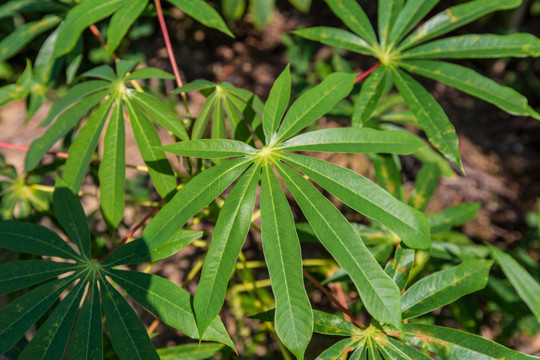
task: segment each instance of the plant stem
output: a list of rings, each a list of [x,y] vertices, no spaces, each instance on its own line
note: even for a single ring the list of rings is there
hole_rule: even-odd
[[[154,0],[155,5],[159,22],[163,37],[166,47],[170,62],[178,87],[183,87],[183,82],[180,76],[180,74],[173,51],[172,46],[166,25],[164,17],[160,0]],[[186,111],[187,116],[191,118],[191,116],[188,105],[187,97],[184,92],[180,94],[183,100]]]
[[[349,316],[353,324],[363,329],[365,326],[362,322],[356,319],[352,313],[339,302],[331,293],[310,274],[304,269],[303,270],[304,276],[310,280],[314,285],[326,295],[329,300],[333,303],[345,314]]]
[[[376,64],[366,71],[362,73],[359,74],[356,78],[354,82],[355,84],[363,80],[379,67],[380,63],[376,63]]]

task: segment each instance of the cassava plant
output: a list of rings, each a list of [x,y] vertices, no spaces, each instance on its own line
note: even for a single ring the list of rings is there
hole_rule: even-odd
[[[491,309],[519,322],[522,317],[537,325],[540,320],[540,269],[525,252],[513,256],[490,245],[477,244],[456,228],[475,217],[480,205],[466,202],[434,214],[426,211],[441,177],[454,174],[446,159],[463,171],[456,133],[447,115],[431,94],[408,73],[429,77],[486,100],[511,114],[540,118],[521,94],[465,67],[432,59],[490,58],[540,56],[540,40],[530,34],[441,36],[493,11],[516,8],[520,0],[472,0],[445,10],[419,26],[419,22],[439,3],[435,0],[378,0],[378,37],[366,13],[355,0],[325,0],[332,10],[353,32],[325,27],[295,30],[296,35],[377,58],[378,63],[363,74],[334,72],[298,95],[291,90],[291,66],[286,66],[274,83],[265,102],[250,91],[201,79],[184,85],[180,77],[160,1],[138,0],[19,0],[0,5],[0,18],[28,22],[14,27],[0,42],[0,62],[16,56],[29,42],[42,44],[17,81],[0,88],[0,106],[17,99],[28,99],[28,117],[39,109],[62,70],[70,89],[52,105],[42,124],[49,128],[29,146],[1,143],[2,147],[27,151],[22,175],[2,160],[2,220],[0,224],[0,293],[7,300],[0,310],[0,354],[10,359],[189,359],[256,357],[240,330],[230,336],[219,315],[225,305],[238,328],[255,332],[243,324],[246,316],[260,321],[259,331],[276,340],[283,359],[313,357],[307,345],[315,346],[312,333],[341,337],[334,344],[319,350],[317,359],[535,359],[480,336],[478,321],[470,312],[470,294],[479,292]],[[174,75],[115,55],[123,39],[141,16],[157,17]],[[138,223],[126,217],[126,170],[128,166],[149,175],[156,195],[143,201],[153,208]],[[191,246],[206,249],[205,257],[194,265],[182,287],[149,271],[166,259]],[[200,342],[156,350],[152,341],[156,325],[144,326],[139,305],[150,311],[157,320]],[[203,0],[167,0],[197,21],[233,36],[217,11]],[[87,27],[107,51],[115,66],[101,65],[77,75],[86,55],[82,34]],[[321,153],[344,154],[355,160],[363,153],[373,164],[376,181],[321,157]],[[178,88],[167,95],[180,95],[185,115],[145,85],[146,79],[176,81]],[[405,191],[399,155],[411,155],[423,162],[411,192]],[[352,127],[315,128],[319,118],[331,115],[339,105],[349,110]],[[98,188],[101,214],[85,213],[78,196],[92,196],[79,190],[84,182]],[[126,122],[131,128],[145,166],[126,165]],[[261,240],[262,256],[250,260],[242,250],[250,230]],[[340,312],[314,310],[310,294],[316,287]],[[197,117],[191,115],[187,93],[199,90],[207,97]],[[441,325],[438,309],[447,306],[455,312],[452,319],[462,330]],[[262,27],[270,14],[259,9],[274,2],[250,1]],[[221,1],[221,6],[236,18],[245,1]],[[424,131],[429,141],[401,127],[395,123],[410,123]],[[318,258],[306,258],[302,251],[309,243],[320,251]],[[92,228],[100,214],[107,227],[107,237]],[[167,130],[174,143],[164,146],[157,129]],[[183,286],[198,276],[198,284],[193,296]],[[357,83],[363,82],[352,107],[347,105]],[[345,290],[357,299],[347,305],[343,298]],[[305,11],[310,1],[290,1]],[[56,156],[54,163],[44,166],[43,157]],[[64,153],[50,151],[59,140]],[[48,218],[51,228],[38,224],[40,218]],[[347,206],[337,207],[328,194]],[[364,223],[350,221],[362,214]],[[170,164],[174,155],[182,166]],[[143,272],[135,265],[149,264]],[[399,94],[390,92],[394,83]],[[47,185],[53,174],[54,186]]]

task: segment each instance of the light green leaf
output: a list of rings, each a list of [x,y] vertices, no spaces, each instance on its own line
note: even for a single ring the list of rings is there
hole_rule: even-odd
[[[441,175],[441,170],[437,164],[429,162],[424,162],[416,177],[413,190],[408,200],[409,205],[423,212],[426,208],[435,192]]]
[[[113,280],[119,284],[133,299],[153,313],[165,323],[181,331],[189,337],[198,339],[198,332],[195,318],[191,309],[191,301],[189,293],[170,281],[156,275],[149,274],[138,272],[111,270],[109,274]],[[227,345],[234,349],[234,345],[228,335],[219,317],[215,317],[201,340],[205,340],[218,341]]]
[[[158,125],[163,127],[174,134],[178,138],[182,140],[189,140],[189,136],[181,122],[177,117],[175,113],[160,100],[151,94],[137,91],[128,91],[128,98],[147,114],[150,119]]]
[[[433,273],[413,284],[402,296],[402,309],[404,318],[413,318],[429,312],[455,301],[463,296],[482,289],[486,286],[492,261],[480,260],[470,258],[466,258],[460,265],[447,269]]]
[[[282,143],[278,148],[287,151],[307,151],[326,152],[349,153],[384,153],[407,154],[413,153],[423,144],[415,138],[404,132],[398,131],[383,131],[366,128],[329,128],[305,133],[292,138]]]
[[[110,227],[115,229],[123,218],[124,212],[125,156],[125,136],[124,121],[122,111],[123,106],[121,101],[116,101],[105,135],[104,140],[102,161],[99,167],[98,175],[100,184],[100,206],[105,220]]]
[[[176,194],[146,226],[142,238],[127,244],[119,248],[102,263],[111,265],[124,264],[129,260],[137,258],[138,256],[158,247],[166,242],[194,215],[218,196],[252,163],[244,157],[222,163],[202,172],[180,189]]]
[[[432,215],[429,218],[432,233],[439,233],[447,231],[454,227],[459,226],[475,218],[476,215],[480,209],[481,205],[480,203],[464,203],[457,206],[447,208],[443,210],[438,214]]]
[[[428,91],[408,74],[398,69],[393,69],[393,75],[396,86],[417,119],[420,125],[427,135],[430,141],[438,150],[463,171],[458,145],[458,138],[453,126],[442,108]]]
[[[224,16],[229,20],[234,20],[236,21],[240,19],[244,13],[246,5],[246,0],[222,0],[221,5]]]
[[[202,271],[201,277],[194,297],[193,306],[199,328],[199,334],[204,334],[207,328],[220,311],[224,301],[229,280],[251,224],[251,216],[255,205],[260,169],[258,165],[254,165],[241,177],[229,195],[219,215]]]
[[[377,45],[377,39],[374,30],[366,14],[356,0],[325,0],[334,13],[340,18],[343,23],[359,36],[372,45]]]
[[[40,326],[36,333],[30,342],[24,349],[19,358],[21,360],[62,359],[69,337],[86,285],[86,281],[80,281],[60,303],[46,320],[44,324]]]
[[[428,14],[439,1],[440,0],[407,0],[396,21],[391,33],[389,41],[390,44],[394,44],[403,38],[409,31],[415,27],[421,19]]]
[[[401,292],[405,288],[408,282],[410,272],[415,260],[415,250],[405,248],[401,245],[399,245],[396,250],[394,258],[388,262],[385,268],[385,272],[389,275],[396,284]]]
[[[124,78],[127,74],[130,71],[137,65],[137,61],[133,60],[120,60],[115,64],[116,72],[116,77],[119,79],[124,79],[125,82]]]
[[[296,8],[301,11],[306,13],[309,11],[311,4],[311,0],[289,0],[290,3]]]
[[[227,94],[222,100],[225,110],[225,112],[228,118],[231,129],[232,137],[237,140],[247,143],[253,143],[252,134],[246,124],[259,124],[254,119],[259,116],[249,108],[247,104],[243,104],[243,111],[236,106],[236,104],[241,104],[241,100],[238,99],[231,95]]]
[[[401,317],[399,313],[400,305],[400,295],[399,290],[395,284],[382,269],[367,248],[358,234],[335,206],[327,199],[308,181],[295,171],[288,167],[281,165],[277,168],[280,175],[301,209],[320,241],[345,271],[350,276],[359,292],[360,297],[368,312],[378,321],[391,324],[399,329],[401,322]]]
[[[540,284],[515,260],[509,255],[499,250],[492,246],[489,246],[495,259],[502,269],[504,273],[522,300],[524,301],[535,316],[540,322]]]
[[[90,230],[84,210],[77,196],[72,193],[65,182],[57,176],[55,184],[55,189],[53,195],[53,206],[56,217],[67,235],[77,246],[83,255],[84,256],[90,258]]]
[[[17,28],[6,36],[0,41],[0,62],[8,59],[14,55],[34,38],[58,24],[62,20],[58,16],[52,15],[45,15],[42,20],[28,23]]]
[[[176,94],[189,92],[194,91],[207,89],[215,87],[217,85],[207,80],[202,79],[198,79],[189,83],[170,92],[172,94]]]
[[[148,0],[129,0],[131,1],[124,2],[119,9],[115,12],[110,21],[107,31],[107,54],[110,55],[114,52],[119,45],[122,39],[127,33],[131,26],[144,10],[148,4]]]
[[[428,350],[444,358],[450,359],[493,360],[532,360],[538,358],[516,352],[480,336],[445,327],[419,324],[404,324],[404,332],[407,339],[411,344]]]
[[[106,95],[108,91],[100,91],[84,98],[79,102],[62,113],[54,123],[47,130],[44,135],[34,141],[31,145],[25,159],[25,171],[29,171],[35,168],[43,156],[57,141],[68,133],[72,128],[88,111],[102,100]]]
[[[204,25],[211,28],[214,28],[224,33],[233,38],[234,36],[225,23],[217,11],[203,0],[168,0],[168,1],[182,10],[188,15]]]
[[[51,256],[76,260],[80,260],[81,256],[77,254],[71,247],[54,232],[42,226],[30,223],[26,223],[13,221],[0,221],[0,248],[8,249],[13,251],[38,255]]]
[[[355,102],[352,117],[352,125],[359,127],[368,122],[374,114],[385,92],[387,76],[388,74],[388,68],[383,66],[376,69],[363,83],[358,98]]]
[[[155,262],[162,259],[166,258],[175,254],[190,244],[195,240],[200,239],[204,235],[203,231],[180,230],[172,236],[167,242],[160,246],[151,250],[147,253],[142,255],[129,264],[133,264],[145,262]]]
[[[174,75],[159,69],[150,67],[147,67],[136,70],[124,79],[126,81],[138,79],[149,79],[153,78],[162,79],[175,79]]]
[[[106,102],[100,105],[93,113],[86,124],[82,128],[73,142],[68,152],[68,158],[65,165],[62,177],[73,193],[78,193],[95,150],[112,104],[113,99],[109,98]]]
[[[149,121],[139,109],[134,106],[130,101],[126,101],[125,105],[129,116],[135,139],[142,157],[149,170],[149,174],[156,190],[163,199],[174,192],[177,186],[175,175],[167,158],[163,151],[156,149],[161,145],[161,141],[155,129]]]
[[[268,98],[264,107],[263,120],[263,127],[265,138],[267,142],[271,139],[272,135],[276,132],[285,113],[289,103],[291,91],[291,85],[290,64],[288,64],[284,71],[280,75],[274,83],[272,87]]]
[[[385,189],[397,199],[403,203],[405,200],[405,188],[403,182],[403,175],[399,158],[397,156],[390,154],[371,154],[369,157],[374,167],[375,173],[375,179],[378,185]]]
[[[294,30],[292,34],[314,41],[320,42],[329,46],[341,48],[366,55],[373,55],[374,53],[373,49],[370,44],[363,39],[346,30],[332,27],[313,27],[305,29]]]
[[[75,85],[71,88],[68,91],[63,97],[53,103],[49,112],[46,118],[41,124],[41,126],[45,126],[51,123],[55,117],[74,103],[83,98],[98,91],[103,90],[109,87],[110,83],[105,81],[99,80],[91,80]]]
[[[399,236],[409,247],[426,249],[430,247],[431,240],[428,221],[420,212],[400,202],[387,192],[361,175],[351,170],[315,158],[293,154],[287,154],[284,158],[289,163],[300,170],[343,202],[357,211],[387,227]]]
[[[388,341],[384,345],[379,347],[380,351],[387,356],[392,359],[409,360],[431,360],[432,358],[410,345],[400,341],[394,339],[390,337],[384,339]]]
[[[253,16],[253,22],[256,27],[260,29],[268,25],[272,18],[275,8],[275,0],[259,0],[257,1],[250,1],[250,11]]]
[[[0,295],[6,294],[17,290],[29,287],[32,285],[51,279],[61,274],[77,269],[77,265],[69,263],[60,263],[51,261],[35,260],[27,260],[23,261],[16,261],[0,264]]]
[[[112,82],[116,81],[117,77],[114,71],[110,66],[106,65],[102,65],[91,69],[80,75],[83,77],[94,77],[102,79],[108,81]]]
[[[292,136],[331,110],[338,102],[349,94],[354,84],[355,74],[333,73],[326,77],[320,84],[302,94],[292,105],[285,116],[281,125],[277,133],[269,143],[275,144]]]
[[[354,344],[360,340],[353,338],[348,338],[341,340],[331,346],[321,353],[315,360],[339,360],[347,358],[348,354],[354,350]]]
[[[216,139],[227,139],[227,133],[225,125],[225,121],[223,105],[223,97],[221,94],[217,98],[214,108],[212,123],[211,134],[211,138]]]
[[[88,291],[88,296],[78,314],[72,333],[68,350],[66,356],[66,360],[101,360],[103,357],[103,346],[101,306],[98,288],[96,281],[90,281]]]
[[[199,344],[189,344],[179,345],[174,347],[168,348],[164,348],[156,349],[159,355],[161,360],[201,360],[213,358],[224,346],[220,344],[208,343]]]
[[[200,139],[205,136],[207,131],[209,120],[215,106],[217,98],[217,91],[214,91],[209,95],[204,104],[193,126],[191,137],[194,140]]]
[[[200,140],[196,140],[184,141],[160,147],[161,150],[181,156],[185,156],[210,159],[215,159],[256,154],[257,150],[243,142],[234,140],[222,139],[202,139]]]
[[[523,33],[517,33],[515,34],[502,35],[486,34],[470,34],[436,40],[409,50],[400,56],[400,59],[430,59],[453,58],[489,58],[512,57],[536,57],[540,56],[540,39],[531,34]]]
[[[354,325],[350,322],[343,319],[335,315],[316,310],[313,310],[314,320],[314,332],[327,335],[350,336],[356,335],[360,335],[364,332],[362,330]]]
[[[418,60],[404,62],[399,65],[409,71],[444,83],[488,102],[513,115],[534,117],[540,120],[540,115],[533,110],[527,103],[527,98],[511,88],[501,85],[487,77],[481,75],[473,70],[463,66],[439,61]]]
[[[389,36],[396,21],[401,11],[403,6],[404,0],[378,0],[378,19],[379,41],[382,47],[385,47]]]
[[[19,341],[27,331],[53,304],[68,285],[73,281],[73,277],[69,277],[47,283],[23,295],[16,300],[11,302],[0,309],[0,354],[3,354]]]
[[[106,281],[100,281],[101,296],[111,341],[113,347],[120,360],[131,360],[136,359],[143,360],[160,359],[148,335],[144,326],[138,316],[120,293],[116,290]]]
[[[80,37],[84,29],[89,26],[108,16],[118,9],[122,4],[127,2],[124,0],[86,0],[72,8],[68,13],[64,21],[60,26],[57,40],[53,56],[58,57],[67,53],[73,48]]]
[[[306,348],[310,341],[313,330],[313,316],[311,306],[305,289],[302,272],[301,251],[298,237],[295,230],[294,219],[287,200],[271,167],[267,164],[263,169],[260,201],[261,215],[261,235],[264,255],[267,266],[276,303],[275,324],[277,334],[286,347],[299,359],[303,359]]]
[[[442,35],[467,24],[485,15],[495,11],[515,8],[521,4],[521,0],[475,0],[451,7],[439,13],[427,21],[406,38],[400,45],[398,49],[403,51],[417,44]]]

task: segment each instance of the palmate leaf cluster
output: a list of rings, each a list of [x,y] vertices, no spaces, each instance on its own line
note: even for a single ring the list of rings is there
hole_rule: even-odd
[[[51,109],[43,125],[50,125],[45,134],[32,144],[26,158],[25,171],[35,171],[50,146],[78,128],[52,197],[55,219],[70,242],[40,225],[11,221],[0,222],[0,248],[43,257],[0,264],[0,293],[21,295],[0,310],[0,352],[15,358],[101,358],[108,342],[120,359],[186,356],[211,357],[224,346],[235,347],[218,315],[226,299],[228,285],[250,228],[259,229],[253,221],[259,203],[262,251],[269,275],[274,309],[252,316],[272,323],[279,340],[298,358],[303,358],[313,333],[345,337],[321,353],[319,359],[432,359],[533,359],[470,333],[433,325],[432,312],[446,305],[460,310],[467,295],[485,289],[508,293],[514,290],[525,312],[540,321],[540,286],[529,260],[525,269],[512,256],[494,248],[480,245],[452,230],[475,217],[480,204],[466,203],[435,214],[425,213],[440,178],[453,170],[421,137],[385,122],[409,122],[423,129],[432,145],[457,166],[461,166],[455,131],[435,98],[407,73],[413,73],[441,81],[494,104],[511,114],[538,117],[522,95],[464,67],[431,59],[539,55],[539,40],[531,35],[472,35],[431,40],[492,11],[516,7],[520,0],[475,0],[450,8],[413,30],[438,2],[430,0],[379,0],[378,37],[358,2],[351,0],[326,0],[330,7],[353,32],[332,28],[314,28],[295,31],[301,36],[378,58],[380,65],[365,81],[355,102],[351,126],[314,130],[310,127],[352,93],[357,74],[333,73],[291,102],[291,72],[288,66],[276,80],[265,103],[248,91],[199,79],[172,92],[204,91],[207,98],[192,127],[181,121],[173,109],[132,82],[138,79],[172,79],[172,75],[153,68],[135,68],[135,62],[120,60],[113,67],[101,66],[80,75],[87,80],[74,85]],[[86,0],[71,7],[68,2],[22,0],[0,6],[0,16],[36,11],[49,12],[43,23],[22,26],[0,44],[0,51],[12,56],[33,38],[28,29],[36,25],[42,33],[60,25],[47,39],[33,67],[29,64],[17,83],[2,88],[0,101],[32,96],[37,107],[44,98],[38,83],[46,87],[63,61],[75,80],[79,34],[87,27],[110,16],[108,46],[111,54],[134,21],[149,7],[149,0],[121,1]],[[111,230],[116,228],[124,216],[125,122],[129,122],[155,188],[165,204],[137,239],[116,247],[99,259],[92,258],[89,223],[76,195],[103,138],[98,175],[101,211]],[[307,236],[324,247],[339,269],[324,282],[338,282],[360,296],[353,313],[366,310],[372,322],[360,327],[335,315],[312,309],[304,281],[301,241]],[[200,211],[228,192],[220,208],[194,296],[164,278],[142,272],[119,270],[119,266],[158,261],[173,255],[204,235],[202,231],[189,231],[191,218],[207,216]],[[156,351],[126,295],[164,322],[192,338],[218,342]],[[47,209],[42,195],[24,198],[34,182],[10,169],[2,206]],[[351,170],[310,155],[322,153],[366,154],[374,163],[376,183]],[[230,33],[216,11],[203,1],[169,1],[204,24]],[[412,154],[423,162],[412,191],[407,197],[396,155]],[[369,220],[369,225],[351,223],[323,193],[331,195]],[[180,185],[165,152],[184,157],[185,164],[195,164]],[[163,147],[155,127],[166,129],[178,142]],[[296,222],[288,196],[298,207],[307,222]],[[489,301],[516,318],[524,311],[508,311],[498,297]],[[29,343],[23,336],[36,323],[38,331]],[[502,270],[491,277],[492,265],[495,260]],[[393,82],[401,95],[387,93]],[[405,104],[410,108],[396,113],[395,106]],[[469,324],[456,315],[463,329]]]

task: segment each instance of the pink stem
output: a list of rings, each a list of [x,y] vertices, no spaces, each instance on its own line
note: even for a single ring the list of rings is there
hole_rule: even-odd
[[[378,63],[376,63],[376,64],[366,71],[362,73],[357,76],[354,82],[355,84],[361,81],[371,74],[374,71],[378,68],[380,64]]]

